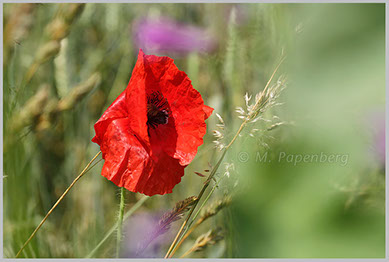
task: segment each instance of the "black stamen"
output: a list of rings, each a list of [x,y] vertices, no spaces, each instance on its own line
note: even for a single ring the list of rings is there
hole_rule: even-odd
[[[167,100],[163,96],[160,92],[154,92],[148,96],[147,101],[147,119],[148,117],[147,124],[148,126],[154,129],[160,124],[167,124],[168,122],[169,112]]]

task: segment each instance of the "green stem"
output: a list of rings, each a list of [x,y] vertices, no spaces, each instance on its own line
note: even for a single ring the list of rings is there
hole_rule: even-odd
[[[235,135],[231,140],[229,144],[225,147],[222,155],[216,165],[212,170],[210,174],[207,179],[207,181],[201,190],[197,198],[198,199],[195,205],[193,205],[186,219],[183,223],[176,236],[169,248],[164,258],[171,258],[178,247],[177,243],[178,244],[192,224],[195,219],[202,208],[214,191],[217,185],[221,179],[216,184],[208,195],[205,201],[201,206],[195,216],[188,225],[188,222],[196,207],[208,186],[210,182],[213,178],[216,172],[223,160],[228,150],[236,140],[246,125],[248,124],[249,120],[247,119],[243,121]],[[283,57],[276,67],[271,76],[266,84],[265,88],[261,91],[263,95],[267,90],[275,75],[283,61],[284,61],[285,57]],[[261,100],[260,98],[253,107],[256,108]],[[253,118],[257,117],[255,115]]]
[[[103,238],[96,246],[86,257],[87,258],[92,258],[100,247],[108,240],[110,236],[114,233],[118,226],[118,221],[117,221],[114,226],[111,227],[111,228]],[[142,198],[133,205],[130,210],[129,210],[124,214],[123,221],[126,221],[138,208],[142,206],[142,204],[150,197],[145,196]]]
[[[176,236],[174,240],[170,246],[165,256],[165,258],[167,258],[171,257],[171,253],[172,253],[175,247],[178,242],[179,238],[181,239],[183,236],[182,232],[185,228],[185,231],[189,229],[189,227],[184,228],[187,224],[199,201],[205,192],[205,191],[209,185],[209,184],[215,175],[218,168],[222,162],[227,152],[229,145],[224,151],[222,155],[208,177],[206,182],[200,192],[198,196],[198,200],[192,207],[186,219],[182,225]],[[236,139],[236,138],[237,137],[233,138]]]
[[[119,258],[120,254],[120,250],[122,237],[122,227],[124,211],[125,201],[125,191],[124,187],[121,188],[120,199],[120,204],[118,218],[118,226],[117,235],[116,258]]]
[[[168,258],[171,258],[174,254],[175,252],[181,244],[181,242],[184,237],[188,231],[191,227],[194,222],[202,209],[205,205],[219,184],[220,182],[224,177],[224,176],[220,178],[219,179],[212,188],[211,190],[206,197],[191,220],[188,225],[187,225],[178,239],[176,246],[172,250]]]
[[[188,225],[188,228],[190,228],[193,223],[196,219],[202,209],[208,201],[210,197],[218,186],[220,182],[224,177],[224,174],[222,177],[218,179],[218,180],[212,188],[211,190],[202,203]],[[184,231],[183,236],[185,233]]]
[[[73,181],[70,185],[64,192],[61,196],[57,201],[47,213],[40,223],[35,229],[33,232],[21,248],[17,253],[15,257],[16,258],[18,258],[24,249],[33,238],[45,222],[49,216],[63,199],[78,180],[90,170],[90,168],[89,168],[94,161],[101,153],[101,151],[99,151],[87,165],[83,170]]]

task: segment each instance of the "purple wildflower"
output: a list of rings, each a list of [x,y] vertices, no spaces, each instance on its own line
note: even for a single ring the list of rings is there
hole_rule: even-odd
[[[166,17],[160,17],[162,18],[155,19],[143,18],[135,22],[133,29],[133,38],[138,49],[141,48],[147,53],[172,53],[182,55],[186,55],[193,52],[210,52],[216,48],[216,40],[202,28],[191,25],[181,24]]]
[[[132,216],[126,225],[125,236],[125,240],[123,243],[123,252],[122,257],[133,258],[160,258],[164,256],[164,252],[166,247],[166,243],[171,243],[173,235],[171,231],[167,232],[154,238],[152,235],[156,228],[163,212],[150,213],[146,212],[142,212]],[[147,248],[143,250],[143,246],[146,242],[148,243]],[[147,241],[151,238],[150,237],[154,240],[150,242]]]

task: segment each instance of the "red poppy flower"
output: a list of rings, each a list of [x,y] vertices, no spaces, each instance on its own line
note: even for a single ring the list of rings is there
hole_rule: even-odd
[[[94,126],[96,134],[92,141],[99,144],[105,161],[102,171],[102,175],[117,185],[133,192],[138,192],[150,195],[171,193],[174,186],[180,182],[184,173],[184,169],[193,159],[197,153],[197,149],[203,142],[203,137],[206,132],[205,120],[211,115],[213,109],[205,105],[199,92],[192,87],[191,82],[186,73],[177,69],[172,58],[145,55],[141,49],[128,86],[108,108]]]

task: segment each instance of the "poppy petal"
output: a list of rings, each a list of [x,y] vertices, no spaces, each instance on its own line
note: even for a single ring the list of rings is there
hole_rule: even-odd
[[[151,136],[156,136],[161,144],[166,153],[170,156],[180,160],[180,165],[188,165],[193,159],[197,153],[197,149],[203,142],[203,137],[206,132],[206,125],[204,121],[211,114],[213,109],[205,105],[200,93],[192,87],[191,81],[188,77],[185,72],[179,70],[174,63],[173,59],[166,57],[159,57],[152,55],[143,55],[146,75],[146,86],[148,95],[154,92],[161,92],[163,96],[168,102],[171,114],[167,125],[160,125],[154,130],[149,131]]]
[[[120,187],[124,187],[130,191],[142,193],[150,195],[171,193],[174,186],[180,182],[181,178],[184,174],[184,167],[178,164],[178,160],[171,158],[162,150],[156,150],[151,153],[156,154],[157,158],[151,158],[148,152],[142,144],[132,132],[130,128],[130,122],[128,118],[113,120],[107,129],[101,147],[105,161],[102,171],[102,175]]]
[[[102,171],[102,175],[117,185],[128,189],[129,190],[134,191],[138,182],[141,178],[142,174],[145,173],[151,169],[150,164],[149,155],[143,146],[132,132],[130,128],[130,122],[128,118],[113,120],[107,128],[101,145],[101,149],[105,162]]]
[[[147,124],[147,105],[146,103],[147,99],[146,90],[148,83],[146,83],[145,64],[144,55],[142,49],[139,52],[137,61],[132,73],[132,75],[128,85],[126,89],[126,101],[128,109],[128,114],[131,128],[133,132],[137,134],[138,138],[143,140],[143,142],[149,145],[148,131]]]
[[[108,126],[112,121],[116,119],[125,118],[128,116],[127,105],[125,98],[125,91],[118,96],[115,100],[107,109],[103,114],[99,120],[95,123],[94,127],[96,135],[95,136],[92,140],[92,142],[94,142],[100,145],[101,145],[102,140]]]
[[[213,108],[206,105],[204,105],[203,108],[205,115],[205,120],[209,118],[209,117],[212,113],[214,109]]]
[[[145,184],[138,184],[138,190],[142,190],[143,193],[147,195],[162,194],[172,193],[172,190],[176,184],[180,183],[181,178],[184,174],[184,168],[186,167],[180,165],[179,160],[171,157],[162,150],[156,151],[152,150],[153,154],[158,154],[157,161],[154,161],[155,158],[153,158],[153,169]]]

